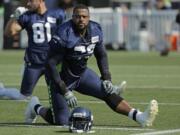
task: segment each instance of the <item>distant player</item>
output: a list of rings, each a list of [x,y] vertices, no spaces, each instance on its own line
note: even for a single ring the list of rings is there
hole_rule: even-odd
[[[64,10],[59,9],[55,10],[48,11],[46,7],[45,2],[44,0],[28,0],[27,5],[28,9],[27,9],[23,7],[18,7],[15,11],[8,23],[5,29],[5,35],[8,36],[13,36],[20,32],[24,29],[27,31],[28,37],[28,46],[26,49],[24,60],[25,60],[25,68],[21,85],[20,91],[14,90],[0,91],[0,95],[3,96],[8,97],[11,99],[21,100],[26,98],[31,95],[36,84],[40,77],[45,73],[45,69],[44,65],[46,61],[48,53],[49,48],[49,44],[48,43],[51,39],[52,36],[55,31],[57,26],[63,22],[65,18],[65,15]]]
[[[77,5],[73,11],[73,18],[67,22],[58,27],[56,34],[50,42],[50,48],[51,46],[47,67],[49,74],[48,78],[51,91],[51,98],[52,108],[44,108],[40,103],[37,97],[32,97],[27,108],[26,113],[26,120],[30,122],[35,122],[36,115],[40,115],[48,122],[52,124],[68,125],[69,113],[68,106],[72,108],[77,106],[77,99],[73,94],[72,90],[76,90],[80,93],[98,98],[106,102],[107,105],[113,110],[118,113],[125,115],[139,123],[142,126],[151,126],[153,122],[158,111],[158,105],[156,100],[152,100],[145,111],[145,113],[131,107],[119,94],[119,89],[117,89],[112,85],[108,62],[107,55],[105,48],[103,44],[103,37],[101,28],[99,24],[95,22],[89,20],[89,9],[84,5]],[[87,67],[87,60],[94,54],[97,60],[97,64],[101,74],[101,78],[93,71]],[[60,74],[55,66],[59,63],[62,63],[62,68]]]
[[[5,87],[3,83],[1,81],[0,84],[0,95],[2,92],[3,94],[5,90],[6,92],[9,91],[10,92],[9,95],[14,94],[10,91],[19,91],[17,88]],[[3,97],[1,94],[0,97]],[[6,97],[5,96],[5,98],[6,98]]]

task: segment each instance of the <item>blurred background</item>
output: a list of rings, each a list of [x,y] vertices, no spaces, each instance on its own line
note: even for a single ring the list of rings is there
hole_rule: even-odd
[[[172,51],[179,51],[180,49],[180,0],[46,0],[47,6],[49,9],[60,8],[65,8],[67,15],[67,20],[71,18],[73,6],[78,3],[82,3],[89,6],[91,14],[91,19],[100,23],[102,27],[104,34],[104,43],[108,49],[117,50],[126,50],[130,51],[133,50],[145,52],[154,51],[161,51],[165,50]],[[18,35],[13,38],[8,38],[4,36],[3,31],[6,24],[10,16],[15,9],[19,6],[26,6],[26,0],[0,0],[0,50],[7,49],[24,49],[27,45],[27,37],[24,30],[20,35]]]

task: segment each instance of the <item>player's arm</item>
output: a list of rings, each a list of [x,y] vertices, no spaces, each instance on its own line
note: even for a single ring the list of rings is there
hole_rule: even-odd
[[[65,84],[61,78],[59,74],[59,70],[58,72],[56,65],[57,67],[57,64],[61,64],[63,59],[63,57],[65,50],[63,47],[59,47],[62,46],[58,44],[58,40],[57,39],[53,37],[51,41],[49,42],[50,48],[48,56],[47,65],[46,63],[46,68],[50,78],[59,86],[62,94],[64,95],[68,90],[67,91],[66,86]]]
[[[11,18],[8,22],[5,28],[5,34],[4,32],[5,36],[13,36],[19,33],[22,29],[21,25],[18,23],[19,17],[27,11],[27,9],[23,7],[18,7],[11,16]]]
[[[105,45],[100,44],[96,46],[94,52],[94,54],[96,58],[97,64],[101,74],[101,79],[103,80],[107,80],[111,81],[111,75],[109,69],[108,59],[106,50],[104,46]]]
[[[64,97],[65,97],[65,101],[66,100],[68,105],[73,108],[73,107],[77,106],[77,100],[73,93],[69,90],[67,88],[64,82],[61,78],[59,74],[59,72],[56,67],[57,64],[61,64],[64,56],[65,54],[65,48],[63,47],[61,47],[59,40],[58,42],[58,37],[56,38],[53,37],[49,44],[50,44],[50,48],[51,48],[49,52],[49,55],[46,66],[47,71],[50,77],[50,79],[51,79],[58,85],[60,89],[60,94],[61,92]]]
[[[66,95],[64,94],[68,92],[68,90],[66,88],[66,86],[63,80],[62,80],[56,67],[57,64],[59,64],[59,60],[61,59],[61,56],[57,55],[53,56],[50,56],[48,59],[47,65],[46,66],[48,73],[50,77],[60,88],[62,95]]]
[[[19,33],[22,29],[22,28],[19,23],[18,23],[16,19],[12,18],[8,21],[8,22],[5,28],[5,33],[4,31],[5,36],[11,37],[9,36],[14,36]]]
[[[103,80],[102,83],[106,93],[109,94],[115,93],[119,93],[118,89],[115,87],[113,85],[111,81],[111,75],[109,70],[108,61],[107,53],[105,47],[101,44],[102,45],[97,45],[97,47],[95,49],[95,53],[94,53],[96,58],[99,69],[101,73],[101,79]]]
[[[104,46],[102,45],[101,45],[96,48],[95,49],[95,56],[97,60],[97,63],[101,73],[101,79],[103,80],[102,83],[106,93],[109,94],[115,94],[119,95],[120,93],[121,88],[120,90],[120,88],[113,85],[111,81],[111,75],[109,70],[108,61],[107,54]]]

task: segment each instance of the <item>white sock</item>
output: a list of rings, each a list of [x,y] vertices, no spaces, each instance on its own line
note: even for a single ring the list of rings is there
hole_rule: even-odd
[[[133,110],[132,108],[128,115],[128,117],[132,119],[133,120],[138,121],[136,122],[140,122],[142,118],[141,119],[142,115],[142,112],[133,108]]]
[[[132,109],[131,110],[128,115],[129,118],[133,119],[133,114],[135,110],[134,108]]]
[[[44,106],[39,106],[37,110],[37,115],[41,114],[40,113],[40,111],[43,107]]]
[[[23,100],[27,98],[26,96],[22,95],[18,89],[14,88],[5,88],[2,90],[0,90],[0,96],[2,96],[10,99],[17,100]]]
[[[143,114],[142,116],[143,112],[139,111],[138,112],[136,115],[136,120],[138,123],[142,123],[142,122],[144,119]]]

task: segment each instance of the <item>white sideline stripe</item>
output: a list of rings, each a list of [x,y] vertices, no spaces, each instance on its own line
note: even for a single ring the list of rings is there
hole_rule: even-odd
[[[164,87],[155,85],[153,86],[154,85],[148,86],[138,86],[138,87],[134,85],[135,86],[132,85],[130,86],[129,86],[126,88],[133,89],[147,89],[145,88],[151,89],[155,89],[159,88],[164,89],[169,89],[167,90],[172,89],[179,89],[180,91],[180,86],[162,86]]]
[[[144,128],[122,128],[114,127],[100,126],[95,126],[91,129],[104,130],[116,130],[131,131],[153,131],[156,129]],[[25,125],[12,124],[14,123],[10,124],[1,124],[0,122],[0,126],[4,126],[15,127],[24,127],[39,128],[62,128],[67,129],[70,127],[66,126],[59,126],[45,125],[29,125],[23,124]]]
[[[168,78],[180,78],[180,76],[178,74],[174,75],[164,74],[166,75],[159,75],[153,74],[155,75],[151,75],[137,74],[139,75],[125,74],[126,75],[121,74],[121,77],[133,77],[131,76],[138,78],[136,77],[140,78],[144,78],[148,77],[153,78],[163,78],[161,77]],[[22,76],[20,72],[19,73],[9,72],[7,73],[0,73],[0,76]],[[114,76],[116,76],[115,74]]]
[[[92,129],[106,130],[118,130],[131,131],[151,131],[155,129],[153,129],[139,128],[119,128],[109,127],[105,126],[105,127],[96,126]]]
[[[158,88],[167,90],[172,89],[170,90],[175,89],[176,89],[180,90],[180,86],[162,86],[164,87],[155,85],[147,86],[149,85],[139,86],[138,87],[135,85],[128,85],[127,89],[147,89],[145,88],[150,89],[157,89]],[[21,84],[19,83],[6,83],[5,86],[18,86]],[[37,83],[37,86],[47,86],[46,83]],[[44,81],[43,79],[42,81]]]
[[[180,131],[180,129],[175,129],[171,130],[164,130],[152,132],[145,133],[135,134],[130,134],[133,135],[162,135],[166,134],[179,133]]]
[[[149,65],[151,66],[147,65],[119,65],[111,64],[110,66],[114,67],[123,68],[162,68],[160,69],[165,68],[179,68],[180,66],[178,65],[165,65],[164,67],[161,65]],[[1,67],[4,68],[8,68],[6,67],[10,68],[13,68],[18,67],[19,68],[23,66],[23,62],[22,64],[20,63],[16,64],[0,64],[0,69]],[[96,67],[96,65],[90,64],[89,63],[89,67]]]
[[[79,103],[90,104],[105,104],[105,102],[101,101],[78,101]],[[166,105],[173,106],[180,106],[180,103],[158,103],[158,105],[165,105],[168,106]],[[149,103],[150,102],[146,103],[142,103],[134,102],[128,102],[131,104],[144,105],[148,105]],[[49,101],[48,100],[48,102],[49,102]]]
[[[80,100],[82,101],[78,101],[78,103],[87,104],[105,104],[105,102],[101,101],[84,101]],[[171,106],[180,106],[180,103],[158,103],[158,105],[162,105],[163,107],[163,105],[168,106],[166,105]],[[129,104],[140,105],[147,105],[150,103],[148,102],[141,103],[139,102],[129,102]],[[3,101],[14,101],[12,102],[16,101],[19,102],[17,101],[22,102],[29,102],[26,100],[8,100],[10,99],[4,100],[5,99],[1,100],[0,98],[1,103]],[[40,102],[45,103],[49,103],[49,101],[47,100],[40,100]]]

